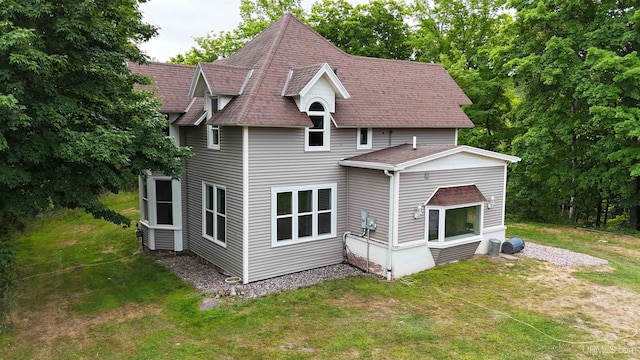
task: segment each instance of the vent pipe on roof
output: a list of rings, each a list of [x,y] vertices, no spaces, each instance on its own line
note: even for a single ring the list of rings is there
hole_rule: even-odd
[[[412,149],[415,150],[417,149],[417,143],[416,143],[417,141],[416,136],[413,136],[413,145]]]

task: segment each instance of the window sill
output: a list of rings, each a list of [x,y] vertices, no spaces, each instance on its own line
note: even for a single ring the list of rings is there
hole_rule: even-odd
[[[316,147],[305,147],[305,152],[329,152],[331,151],[330,148],[322,147],[314,148]]]
[[[475,236],[466,237],[461,239],[453,240],[441,243],[439,242],[427,242],[427,247],[432,248],[447,248],[455,246],[467,244],[475,242],[479,242],[483,240],[483,235],[473,235]]]
[[[324,235],[313,238],[308,237],[296,240],[282,240],[278,241],[276,240],[272,240],[272,248],[279,247],[287,246],[291,245],[300,244],[311,242],[318,241],[335,238],[337,236],[334,234],[326,234],[328,235]]]
[[[160,224],[152,225],[146,220],[138,222],[143,226],[150,229],[169,230],[182,230],[181,226],[170,225]]]

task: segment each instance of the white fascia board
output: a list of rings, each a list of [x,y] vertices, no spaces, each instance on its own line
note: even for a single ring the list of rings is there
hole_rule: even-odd
[[[397,170],[394,166],[387,164],[368,162],[357,161],[345,160],[340,160],[338,163],[339,165],[360,168],[376,170],[380,170],[397,171]]]
[[[207,113],[205,112],[194,124],[194,126],[199,126],[206,118],[207,117]]]
[[[519,162],[521,159],[515,156],[508,155],[473,147],[463,145],[421,158],[405,162],[397,165],[398,170],[403,170],[427,162],[448,156],[464,152],[511,163]]]
[[[200,64],[198,64],[195,71],[194,78],[191,84],[189,92],[189,96],[192,97],[198,96],[196,93],[201,86],[202,81],[206,87],[206,91],[201,94],[200,93],[200,97],[204,96],[206,92],[211,93],[211,89],[203,72],[202,73],[202,68]]]
[[[300,92],[300,96],[304,96],[315,84],[323,75],[326,75],[329,80],[330,84],[334,90],[338,98],[345,99],[350,98],[350,95],[335,73],[333,71],[329,65],[325,63],[314,76]]]

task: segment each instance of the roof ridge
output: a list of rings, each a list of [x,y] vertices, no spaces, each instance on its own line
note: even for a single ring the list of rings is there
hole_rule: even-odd
[[[230,68],[247,70],[251,70],[251,68],[249,67],[233,65],[221,63],[217,63],[217,61],[215,62],[202,62],[198,63],[201,64],[204,66],[210,66],[208,65],[219,67],[225,67]]]
[[[295,18],[291,13],[285,13],[280,19],[270,25],[270,27],[276,24],[280,21],[284,23],[278,28],[269,50],[265,55],[264,60],[261,66],[259,75],[256,79],[255,87],[260,88],[268,73],[268,70],[275,56],[277,48],[278,48],[285,34],[291,18]],[[251,96],[240,111],[240,118],[245,118],[249,110],[255,102],[256,96]]]

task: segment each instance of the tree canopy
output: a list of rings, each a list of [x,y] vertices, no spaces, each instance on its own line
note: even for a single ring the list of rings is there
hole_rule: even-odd
[[[158,170],[174,175],[180,172],[180,158],[189,154],[187,150],[175,147],[162,131],[167,119],[158,111],[158,103],[150,93],[134,91],[133,83],[144,80],[131,74],[125,61],[146,62],[146,57],[135,44],[147,40],[156,34],[156,28],[142,22],[137,0],[84,1],[70,0],[3,0],[0,9],[0,123],[0,220],[9,221],[23,214],[29,214],[54,207],[84,208],[95,216],[128,226],[129,219],[107,208],[98,198],[105,191],[116,192],[132,181],[132,175],[144,169]]]
[[[513,141],[514,152],[524,159],[514,169],[515,204],[533,215],[552,214],[563,205],[570,206],[570,216],[577,218],[576,207],[585,213],[586,219],[592,213],[599,226],[603,202],[631,209],[632,227],[637,228],[637,211],[640,198],[638,179],[640,172],[640,148],[638,144],[640,124],[640,60],[638,56],[638,40],[640,36],[640,3],[632,1],[545,0],[533,3],[528,1],[512,1],[517,17],[507,30],[512,34],[510,44],[494,50],[505,61],[505,72],[512,76],[521,95],[521,103],[513,113],[516,126],[520,133]]]

